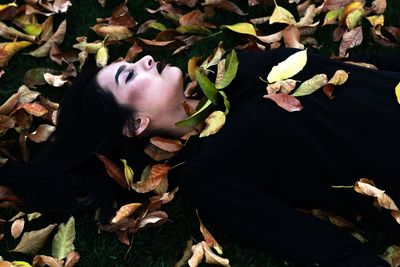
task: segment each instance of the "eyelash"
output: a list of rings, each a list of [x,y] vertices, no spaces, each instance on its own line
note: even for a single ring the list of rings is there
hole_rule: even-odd
[[[134,75],[134,71],[133,70],[129,70],[129,72],[126,79],[125,83],[127,83]]]

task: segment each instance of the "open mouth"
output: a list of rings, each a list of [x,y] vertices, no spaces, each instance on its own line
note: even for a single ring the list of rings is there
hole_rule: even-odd
[[[167,65],[164,61],[159,61],[156,66],[157,70],[159,73],[160,74]]]

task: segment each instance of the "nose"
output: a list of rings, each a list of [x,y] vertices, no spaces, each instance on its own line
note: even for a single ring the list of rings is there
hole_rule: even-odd
[[[154,66],[155,62],[153,58],[151,57],[153,56],[148,55],[146,56],[145,56],[138,61],[139,65],[144,68],[144,69],[149,70]]]

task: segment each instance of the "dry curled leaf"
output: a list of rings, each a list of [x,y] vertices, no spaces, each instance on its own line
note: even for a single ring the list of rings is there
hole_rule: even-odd
[[[265,95],[262,97],[270,99],[276,103],[277,105],[290,112],[299,111],[303,108],[299,100],[298,100],[294,97],[293,96],[282,93],[277,93],[279,94],[273,94]]]
[[[201,244],[203,248],[205,257],[206,259],[206,263],[218,265],[226,267],[230,267],[229,260],[225,258],[223,258],[217,255],[213,252],[205,241],[202,241]]]
[[[140,203],[131,203],[123,206],[118,210],[116,216],[110,221],[113,223],[117,223],[123,219],[128,217],[132,215],[142,204]]]
[[[203,245],[200,243],[197,244],[192,246],[191,250],[192,254],[191,258],[189,259],[188,264],[191,267],[196,267],[200,264],[203,259],[204,255]]]
[[[196,209],[196,213],[200,224],[200,231],[202,234],[207,245],[214,248],[219,254],[221,254],[223,253],[222,248],[215,239],[212,235],[204,225],[201,220],[197,210]]]
[[[0,43],[0,68],[5,68],[8,64],[8,62],[13,55],[22,49],[27,47],[31,45],[32,43],[28,41],[16,41],[14,42],[10,42]]]
[[[183,148],[183,144],[178,140],[164,138],[156,136],[151,138],[150,139],[150,143],[158,147],[159,148],[169,152],[173,153],[177,152]]]
[[[296,84],[297,81],[293,79],[286,79],[284,80],[275,82],[267,85],[267,90],[268,94],[270,94],[283,93],[288,94],[295,88]]]
[[[66,31],[67,24],[65,20],[60,23],[60,24],[56,32],[47,40],[45,44],[33,51],[29,53],[28,54],[35,57],[45,57],[49,55],[50,53],[51,48],[53,44],[60,44],[63,42]]]
[[[34,255],[38,253],[41,249],[45,243],[48,237],[53,230],[57,225],[56,224],[52,224],[48,226],[47,227],[40,230],[28,232],[24,233],[19,243],[12,251],[15,252],[20,252],[26,254]]]
[[[120,168],[113,162],[106,157],[100,154],[97,154],[96,152],[97,157],[102,161],[109,176],[115,180],[122,188],[127,189],[128,187],[124,174]]]
[[[339,47],[339,54],[340,56],[344,56],[346,54],[347,50],[356,46],[360,45],[363,39],[362,26],[359,26],[343,34],[343,38]]]
[[[151,191],[155,189],[160,183],[163,179],[167,179],[167,176],[168,172],[171,168],[171,167],[165,164],[156,164],[151,167],[150,173],[148,177],[143,181],[139,181],[133,184],[132,183],[132,187],[136,192],[141,193],[146,193]]]
[[[19,237],[22,232],[24,228],[25,222],[24,218],[22,218],[15,220],[12,224],[11,229],[11,233],[14,238],[15,239]]]
[[[33,260],[33,265],[36,266],[41,266],[58,267],[63,267],[63,262],[60,260],[49,256],[43,255],[36,255]]]
[[[226,117],[224,112],[218,110],[213,112],[205,119],[206,126],[200,134],[199,137],[206,137],[215,134],[222,128],[225,123]]]
[[[316,75],[300,84],[300,85],[292,95],[293,96],[303,96],[311,94],[328,83],[328,82],[326,74],[316,74]]]
[[[400,265],[400,246],[392,245],[388,247],[382,256],[383,259],[387,261],[390,265],[392,267],[399,267]]]

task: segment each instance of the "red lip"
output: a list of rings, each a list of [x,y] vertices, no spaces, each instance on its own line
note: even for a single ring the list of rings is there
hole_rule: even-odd
[[[167,65],[164,61],[159,61],[156,66],[157,70],[159,73],[160,74]]]

